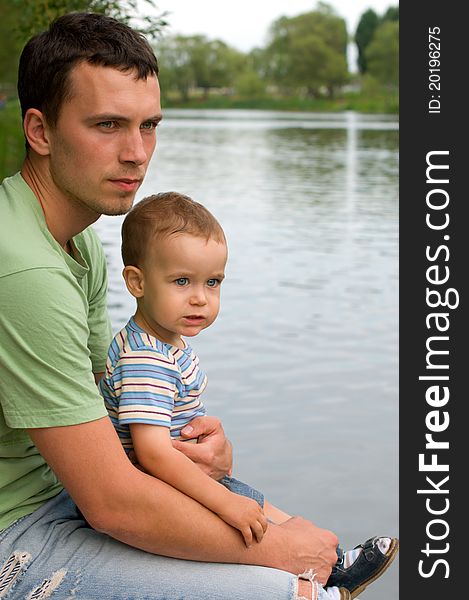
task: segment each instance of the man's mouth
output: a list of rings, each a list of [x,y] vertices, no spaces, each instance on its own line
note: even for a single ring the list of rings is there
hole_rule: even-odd
[[[137,190],[141,183],[141,179],[125,178],[120,178],[118,179],[110,179],[111,183],[118,187],[120,189],[124,191],[132,192]]]

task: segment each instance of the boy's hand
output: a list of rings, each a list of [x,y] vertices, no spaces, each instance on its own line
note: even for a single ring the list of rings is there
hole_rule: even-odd
[[[211,416],[205,416],[195,418],[181,430],[181,434],[185,439],[198,438],[198,444],[190,444],[181,441],[173,440],[173,446],[197,464],[201,470],[217,481],[226,475],[230,475],[232,471],[232,449],[230,441],[226,438],[224,432],[221,422],[218,418]]]
[[[252,499],[232,493],[230,498],[223,507],[223,510],[217,513],[224,521],[239,530],[243,537],[247,547],[250,547],[253,541],[261,542],[267,527],[268,523],[262,509],[256,501]]]

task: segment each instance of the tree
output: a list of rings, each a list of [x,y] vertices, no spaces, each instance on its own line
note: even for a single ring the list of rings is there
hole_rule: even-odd
[[[234,85],[236,91],[239,96],[251,99],[256,98],[256,99],[264,97],[266,92],[266,83],[252,67],[247,67],[241,71],[237,77],[235,78]]]
[[[374,10],[368,9],[361,17],[358,24],[355,35],[355,41],[358,51],[358,58],[357,60],[359,71],[363,74],[367,72],[367,64],[365,52],[372,39],[379,22],[378,16]]]
[[[386,11],[383,16],[381,20],[382,22],[387,21],[399,21],[399,6],[390,6]]]
[[[366,50],[366,57],[368,65],[369,74],[381,83],[388,86],[398,86],[399,78],[399,23],[396,21],[384,21],[376,30],[373,39]]]
[[[382,17],[379,17],[374,10],[369,9],[363,13],[358,24],[354,38],[357,46],[358,54],[358,65],[360,73],[365,74],[368,70],[368,66],[366,54],[367,49],[372,41],[378,27],[383,23],[389,21],[399,21],[399,6],[390,6],[386,11]]]
[[[167,23],[164,19],[166,12],[156,16],[141,14],[137,0],[10,0],[12,5],[20,8],[20,17],[18,25],[19,32],[24,41],[39,31],[47,29],[50,22],[57,17],[68,12],[77,11],[91,11],[106,14],[120,21],[130,25],[145,35],[151,37],[156,37]],[[143,0],[149,7],[156,8],[154,0]]]
[[[0,93],[3,87],[10,94],[14,88],[17,76],[18,63],[18,59],[22,46],[22,42],[16,34],[14,29],[20,15],[20,11],[7,0],[0,0],[0,37],[2,41],[0,45]]]
[[[311,97],[319,95],[322,88],[326,89],[329,96],[333,96],[335,89],[344,83],[348,77],[346,57],[347,35],[345,21],[336,15],[333,9],[327,4],[319,2],[316,10],[293,17],[281,17],[272,24],[270,31],[270,41],[265,51],[270,77],[283,90],[297,93],[301,91]]]
[[[158,59],[159,69],[159,78],[161,85],[162,97],[164,98],[169,90],[178,90],[182,101],[187,101],[190,89],[195,86],[195,78],[191,61],[191,49],[192,39],[185,36],[177,35],[165,37],[156,46],[156,54]]]
[[[160,68],[160,78],[163,93],[169,89],[178,90],[182,101],[186,101],[192,88],[202,89],[207,97],[211,88],[217,88],[232,87],[237,76],[245,60],[245,56],[225,43],[219,40],[209,40],[204,35],[187,36],[178,35],[162,38],[156,47],[156,51]]]

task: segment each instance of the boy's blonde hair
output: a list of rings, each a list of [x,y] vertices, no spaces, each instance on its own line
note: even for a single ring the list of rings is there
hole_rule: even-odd
[[[124,267],[129,265],[140,267],[143,263],[149,242],[155,239],[161,239],[177,233],[184,233],[208,239],[213,239],[217,242],[226,244],[226,239],[222,227],[211,213],[204,206],[185,195],[173,191],[161,193],[147,197],[135,205],[127,215],[122,225],[122,243],[121,250]]]

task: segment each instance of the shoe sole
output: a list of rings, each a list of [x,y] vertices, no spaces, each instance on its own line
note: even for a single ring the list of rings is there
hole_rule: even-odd
[[[382,568],[378,571],[370,578],[364,582],[358,587],[352,591],[350,596],[352,600],[356,598],[361,593],[372,583],[378,578],[389,568],[393,561],[398,551],[399,547],[399,541],[395,538],[393,538],[389,549],[386,555],[388,558],[387,562],[383,564]]]

